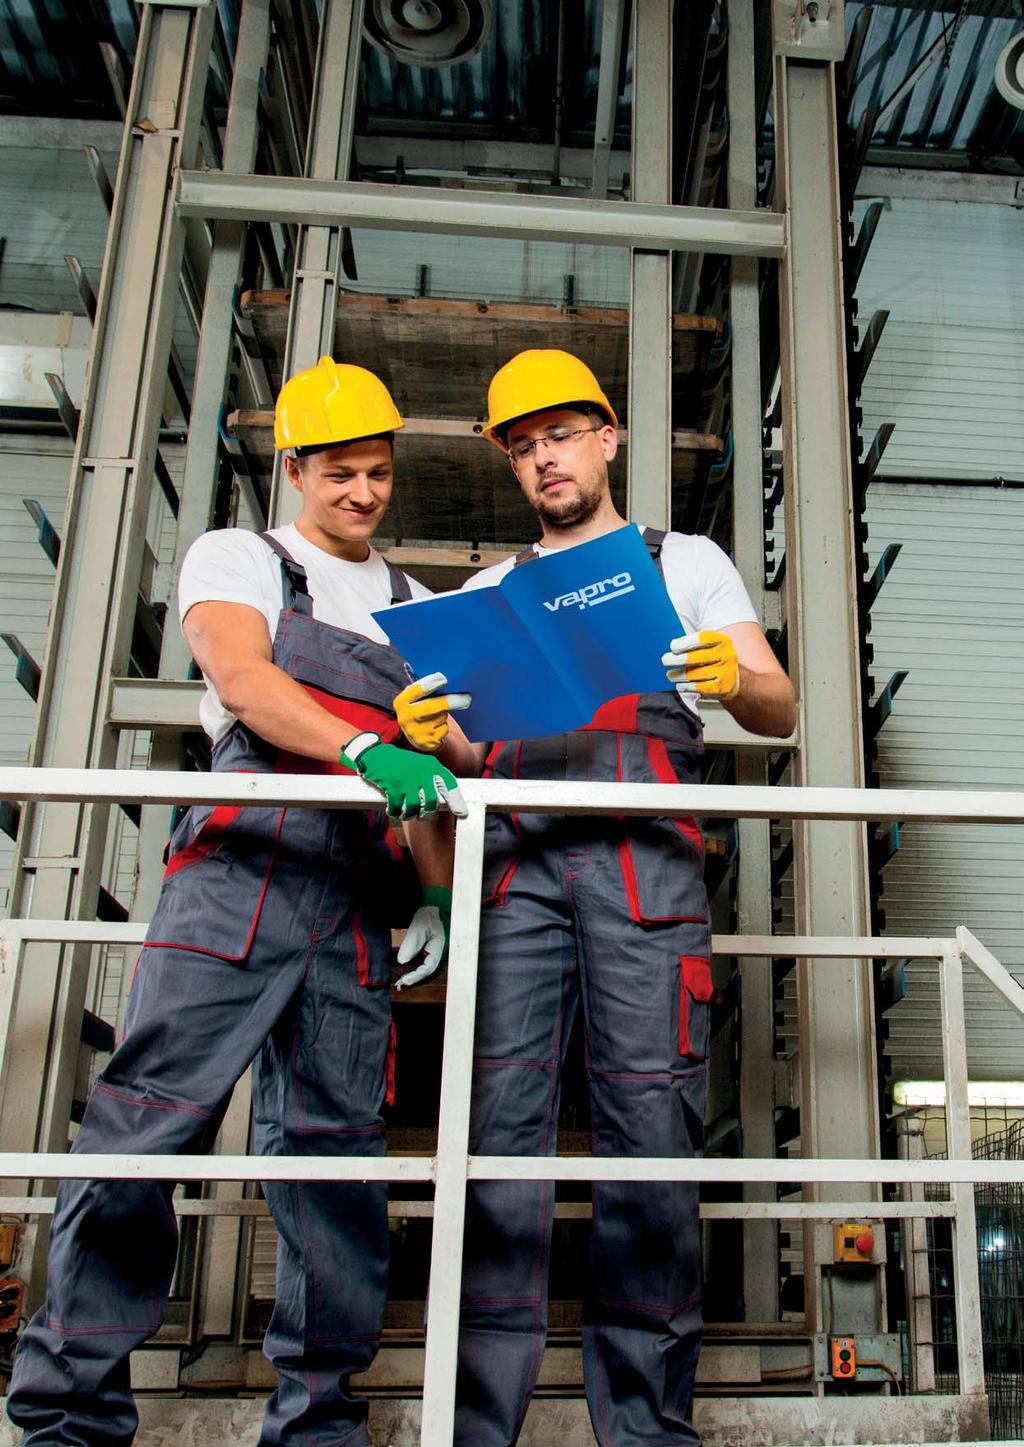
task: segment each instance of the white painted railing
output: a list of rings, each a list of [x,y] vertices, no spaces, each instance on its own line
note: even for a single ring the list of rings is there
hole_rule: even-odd
[[[519,781],[468,781],[462,785],[469,815],[457,823],[455,889],[436,1156],[372,1157],[128,1156],[0,1153],[0,1176],[12,1179],[92,1178],[188,1180],[344,1179],[434,1182],[429,1329],[426,1348],[422,1440],[429,1447],[447,1447],[453,1436],[454,1395],[466,1186],[468,1179],[661,1180],[804,1183],[924,1183],[950,1186],[948,1202],[720,1202],[701,1208],[706,1217],[817,1219],[949,1216],[954,1226],[960,1391],[983,1393],[973,1184],[1018,1180],[1019,1162],[971,1160],[962,975],[965,962],[978,969],[1018,1012],[1024,1015],[1024,989],[965,928],[953,938],[831,938],[772,936],[715,936],[713,952],[734,956],[802,957],[826,968],[829,960],[913,957],[937,962],[941,992],[949,1158],[943,1161],[471,1157],[468,1149],[484,828],[487,810],[543,813],[1002,823],[1024,823],[1024,793],[777,788]],[[363,782],[339,777],[0,768],[0,798],[22,801],[255,804],[362,809],[378,805],[380,796]],[[0,923],[0,1074],[6,1061],[26,942],[79,943],[142,942],[145,926],[20,919]],[[259,1210],[259,1202],[212,1201],[181,1203],[183,1211],[230,1215]],[[0,1197],[0,1210],[42,1214],[52,1208],[52,1198]]]

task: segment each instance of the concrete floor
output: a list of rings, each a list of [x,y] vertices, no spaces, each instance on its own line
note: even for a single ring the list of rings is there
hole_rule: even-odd
[[[697,1403],[696,1420],[708,1447],[776,1447],[780,1444],[798,1444],[802,1447],[840,1447],[844,1444],[914,1444],[919,1447],[953,1443],[972,1444],[987,1440],[987,1400],[962,1397],[869,1397],[853,1398],[768,1397],[704,1398]],[[195,1399],[150,1395],[140,1397],[140,1427],[134,1447],[255,1447],[262,1410],[261,1399]],[[530,1407],[518,1447],[595,1447],[584,1403],[579,1400],[539,1400]],[[375,1400],[371,1405],[370,1422],[375,1447],[419,1447],[419,1400]],[[21,1436],[4,1416],[0,1423],[0,1447],[17,1447]]]

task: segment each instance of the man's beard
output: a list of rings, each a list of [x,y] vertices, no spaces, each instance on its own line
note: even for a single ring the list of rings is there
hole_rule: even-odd
[[[554,528],[567,528],[589,521],[597,512],[601,504],[602,494],[599,488],[589,489],[577,481],[577,494],[562,501],[547,501],[544,493],[540,493],[534,506],[537,513],[545,523]]]

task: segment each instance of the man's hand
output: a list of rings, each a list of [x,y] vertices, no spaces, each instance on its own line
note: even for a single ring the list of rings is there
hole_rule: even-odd
[[[405,737],[418,749],[432,753],[439,748],[449,731],[449,713],[470,707],[471,695],[465,693],[437,694],[437,690],[447,687],[447,680],[442,673],[435,673],[415,681],[395,697],[393,705],[398,722]]]
[[[671,641],[669,652],[662,656],[662,665],[666,668],[669,681],[676,685],[687,686],[702,697],[728,703],[736,698],[740,688],[740,666],[735,643],[726,633],[704,630],[698,633],[686,635]]]
[[[396,989],[415,985],[446,968],[448,958],[452,902],[452,890],[443,886],[431,886],[424,889],[422,904],[413,916],[397,955],[399,964],[407,964],[423,951],[423,962],[416,968],[400,976],[396,983]]]
[[[387,814],[404,819],[430,816],[436,812],[440,803],[446,804],[452,814],[463,817],[467,812],[456,778],[449,770],[436,761],[382,741],[376,733],[366,731],[351,738],[341,751],[341,762],[358,772],[360,776],[380,790],[385,797]]]

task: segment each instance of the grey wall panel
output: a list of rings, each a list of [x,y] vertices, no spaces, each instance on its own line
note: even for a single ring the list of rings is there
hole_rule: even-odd
[[[64,261],[65,254],[77,255],[94,286],[98,288],[108,217],[83,151],[7,147],[0,149],[0,230],[7,242],[0,277],[0,305],[47,312],[83,311]],[[112,180],[118,157],[107,155],[103,158]]]
[[[890,318],[862,390],[865,445],[883,421],[897,424],[882,462],[879,475],[934,478],[1024,480],[1024,290],[1019,283],[1024,254],[1024,213],[1016,207],[965,202],[894,198],[881,217],[857,290],[861,328],[877,308],[889,310]],[[858,219],[866,202],[857,202]]]
[[[39,499],[58,533],[62,528],[71,460],[71,443],[62,439],[0,437],[0,629],[15,633],[41,666],[45,650],[55,570],[36,540],[36,528],[21,500],[26,497]],[[36,706],[14,678],[14,656],[5,647],[0,650],[0,763],[16,766],[28,762]],[[5,910],[14,843],[0,833],[0,906]]]
[[[515,242],[456,236],[434,236],[409,232],[360,230],[352,234],[359,278],[355,290],[394,295],[416,295],[419,265],[430,267],[429,294],[441,297],[562,305],[565,275],[574,275],[577,305],[628,307],[629,289],[629,253],[625,248],[578,246],[549,242]]]
[[[1024,789],[1024,491],[987,488],[885,483],[870,488],[867,511],[871,565],[889,541],[904,547],[872,610],[873,674],[880,685],[898,668],[910,672],[878,737],[882,787]],[[914,824],[903,828],[900,850],[885,868],[883,902],[889,933],[946,934],[964,923],[1024,982],[1024,828]],[[936,979],[932,965],[911,964],[907,973],[908,993],[889,1015],[891,1068],[897,1077],[942,1078]],[[968,977],[969,1064],[976,1079],[1024,1079],[1024,1024],[982,981]]]

